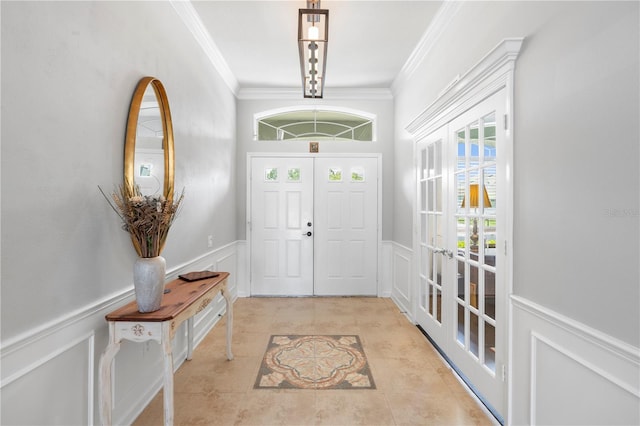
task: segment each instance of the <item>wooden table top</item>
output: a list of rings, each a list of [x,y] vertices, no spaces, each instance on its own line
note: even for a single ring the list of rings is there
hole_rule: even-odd
[[[159,322],[172,320],[204,294],[221,283],[229,276],[229,272],[219,272],[219,276],[190,282],[180,279],[173,280],[165,285],[165,291],[170,290],[163,295],[162,303],[160,309],[156,311],[148,313],[140,313],[135,300],[124,306],[106,315],[106,321],[136,321]]]

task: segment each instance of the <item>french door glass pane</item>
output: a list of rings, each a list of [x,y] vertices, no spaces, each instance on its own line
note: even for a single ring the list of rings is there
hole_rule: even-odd
[[[483,184],[484,186],[483,191],[486,192],[486,200],[483,196],[483,211],[485,215],[495,215],[496,209],[497,198],[496,193],[496,164],[492,164],[482,168]]]
[[[462,170],[466,168],[466,141],[465,130],[464,129],[457,131],[457,169]]]
[[[483,147],[484,161],[495,161],[496,153],[496,134],[495,111],[482,118],[483,126]]]
[[[435,176],[434,156],[434,146],[433,144],[428,146],[427,163],[427,172],[425,176],[424,177],[426,178]]]
[[[435,194],[434,192],[435,200],[435,210],[442,213],[442,177],[437,177],[435,180]]]
[[[469,157],[467,158],[468,162],[468,167],[477,167],[479,163],[480,152],[479,141],[479,123],[476,121],[470,125],[467,135],[468,135],[469,149]]]
[[[457,341],[463,346],[465,346],[465,309],[463,305],[459,304],[457,306]]]
[[[427,206],[427,210],[430,211],[434,211],[435,206],[434,199],[435,199],[434,195],[436,191],[435,187],[436,183],[434,180],[430,180],[426,183],[428,183],[428,190],[427,199],[428,197]]]
[[[457,298],[461,301],[465,301],[465,292],[466,262],[458,260],[457,263]]]
[[[430,315],[433,315],[433,300],[434,286],[431,284],[429,284],[428,297],[428,311]]]
[[[457,196],[456,205],[456,214],[463,214],[463,202],[467,199],[465,198],[467,183],[466,176],[464,172],[455,174],[456,188],[456,198]]]
[[[484,363],[491,371],[495,372],[495,327],[485,321],[484,328],[484,337],[485,341],[484,348]]]
[[[429,269],[428,278],[430,281],[434,281],[434,278],[436,274],[436,269],[434,261],[435,254],[434,254],[432,249],[428,249],[428,259]]]
[[[479,357],[479,320],[478,316],[474,313],[470,311],[470,333],[469,331],[470,337],[470,346],[469,348],[472,354],[477,358]]]
[[[457,238],[457,254],[463,254],[466,246],[466,218],[462,217],[457,217],[457,226],[456,230]]]
[[[495,320],[495,272],[485,271],[484,274],[484,285],[485,289],[484,306],[484,312],[486,316],[490,318]]]
[[[478,308],[478,289],[479,285],[478,274],[478,267],[474,265],[470,265],[470,279],[469,283],[470,299],[470,303],[474,308]]]
[[[426,280],[422,277],[420,278],[419,295],[419,302],[420,306],[422,309],[426,309],[427,305],[427,294],[428,296],[427,289],[427,285]]]
[[[430,238],[428,242],[430,246],[436,246],[438,237],[440,231],[439,226],[438,216],[432,214],[431,216],[430,214],[429,227],[429,234]]]

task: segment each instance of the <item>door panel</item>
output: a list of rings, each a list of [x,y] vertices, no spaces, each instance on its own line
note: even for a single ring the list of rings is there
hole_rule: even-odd
[[[450,271],[446,268],[445,235],[446,225],[442,199],[444,178],[443,173],[443,149],[445,145],[447,129],[443,128],[433,133],[417,145],[418,179],[419,209],[418,213],[419,239],[418,243],[420,256],[418,276],[418,305],[416,313],[416,320],[426,332],[434,339],[441,341],[445,338],[445,327],[443,327],[443,282],[449,281],[447,275]]]
[[[498,125],[504,115],[504,90],[493,95],[418,142],[416,146],[418,211],[416,221],[418,229],[416,249],[420,256],[418,272],[418,303],[415,319],[497,413],[503,414],[505,409],[505,386],[501,372],[506,356],[505,275],[504,271],[505,253],[497,248],[503,246],[505,233],[504,166],[500,156],[504,151],[504,129]]]
[[[378,158],[316,158],[315,166],[316,222],[315,250],[316,258],[314,295],[377,295],[378,216]]]
[[[497,119],[504,116],[504,92],[499,92],[449,123],[450,149],[449,153],[451,182],[449,206],[449,220],[452,225],[449,229],[450,245],[456,247],[454,258],[455,271],[458,275],[457,293],[452,303],[456,312],[453,318],[451,338],[454,342],[448,354],[453,362],[458,366],[479,391],[499,413],[504,414],[505,402],[505,385],[501,370],[506,358],[505,338],[506,330],[504,269],[505,253],[498,248],[504,240],[505,210],[499,207],[504,204],[504,173],[499,166],[504,149],[504,130]]]
[[[313,237],[306,234],[313,229],[307,224],[313,221],[313,158],[262,158],[254,157],[251,162],[251,210],[250,219],[252,239],[251,250],[251,295],[277,295],[300,296],[313,294]]]

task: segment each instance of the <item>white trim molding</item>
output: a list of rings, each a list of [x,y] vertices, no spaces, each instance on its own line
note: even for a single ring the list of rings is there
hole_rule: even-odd
[[[241,100],[295,100],[301,103],[308,103],[314,105],[322,105],[325,101],[342,100],[388,100],[393,99],[393,95],[390,89],[384,88],[326,88],[322,99],[302,99],[302,88],[240,88],[236,97]]]
[[[519,397],[512,400],[512,415],[509,424],[640,424],[640,349],[522,297],[511,295],[511,305],[513,320],[513,355],[510,375],[514,376],[511,385],[513,394]]]
[[[426,56],[437,43],[443,33],[451,21],[456,15],[464,2],[455,0],[445,0],[439,8],[426,31],[392,83],[391,87],[393,93],[396,93],[414,73]]]
[[[2,396],[2,422],[8,424],[98,424],[97,412],[94,408],[97,382],[97,361],[108,342],[107,324],[104,318],[109,312],[134,299],[132,285],[124,290],[113,294],[2,342],[0,352],[0,392]],[[162,359],[159,344],[130,345],[119,354],[114,372],[114,380],[117,390],[114,407],[114,424],[131,424],[162,387]],[[171,269],[166,276],[167,281],[174,279],[180,274],[195,270],[222,270],[230,272],[228,287],[233,301],[237,298],[238,289],[245,287],[246,272],[242,270],[245,244],[241,242],[234,242],[208,252],[197,258]],[[194,323],[194,345],[200,343],[225,311],[225,300],[219,295],[202,311],[196,315]],[[178,368],[187,356],[186,323],[174,338],[174,369]]]
[[[509,38],[502,41],[474,66],[461,77],[455,79],[442,94],[410,123],[406,128],[413,136],[415,140],[419,140],[450,121],[452,117],[456,117],[468,110],[480,99],[484,99],[501,89],[512,85],[513,71],[515,67],[515,61],[523,44],[524,38]],[[511,118],[511,111],[507,110],[507,116]],[[509,130],[513,126],[508,126]]]
[[[205,55],[220,75],[233,94],[237,96],[239,88],[239,83],[221,53],[190,1],[180,0],[169,0],[177,14],[194,37],[203,50]]]

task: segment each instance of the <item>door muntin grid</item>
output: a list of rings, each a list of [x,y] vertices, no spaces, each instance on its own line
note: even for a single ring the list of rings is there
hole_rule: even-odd
[[[496,227],[497,223],[496,208],[499,201],[497,197],[496,136],[496,113],[492,112],[455,130],[456,163],[454,173],[456,196],[455,216],[457,247],[455,255],[457,278],[457,294],[455,298],[455,341],[461,347],[491,374],[495,376],[496,330],[495,298],[496,264]]]
[[[443,140],[437,140],[420,150],[419,163],[420,176],[419,181],[421,203],[419,213],[420,240],[419,303],[423,311],[437,324],[442,324],[442,291],[444,270],[443,255],[436,253],[436,249],[443,246],[443,227],[444,223],[443,208],[443,175],[442,158]]]

